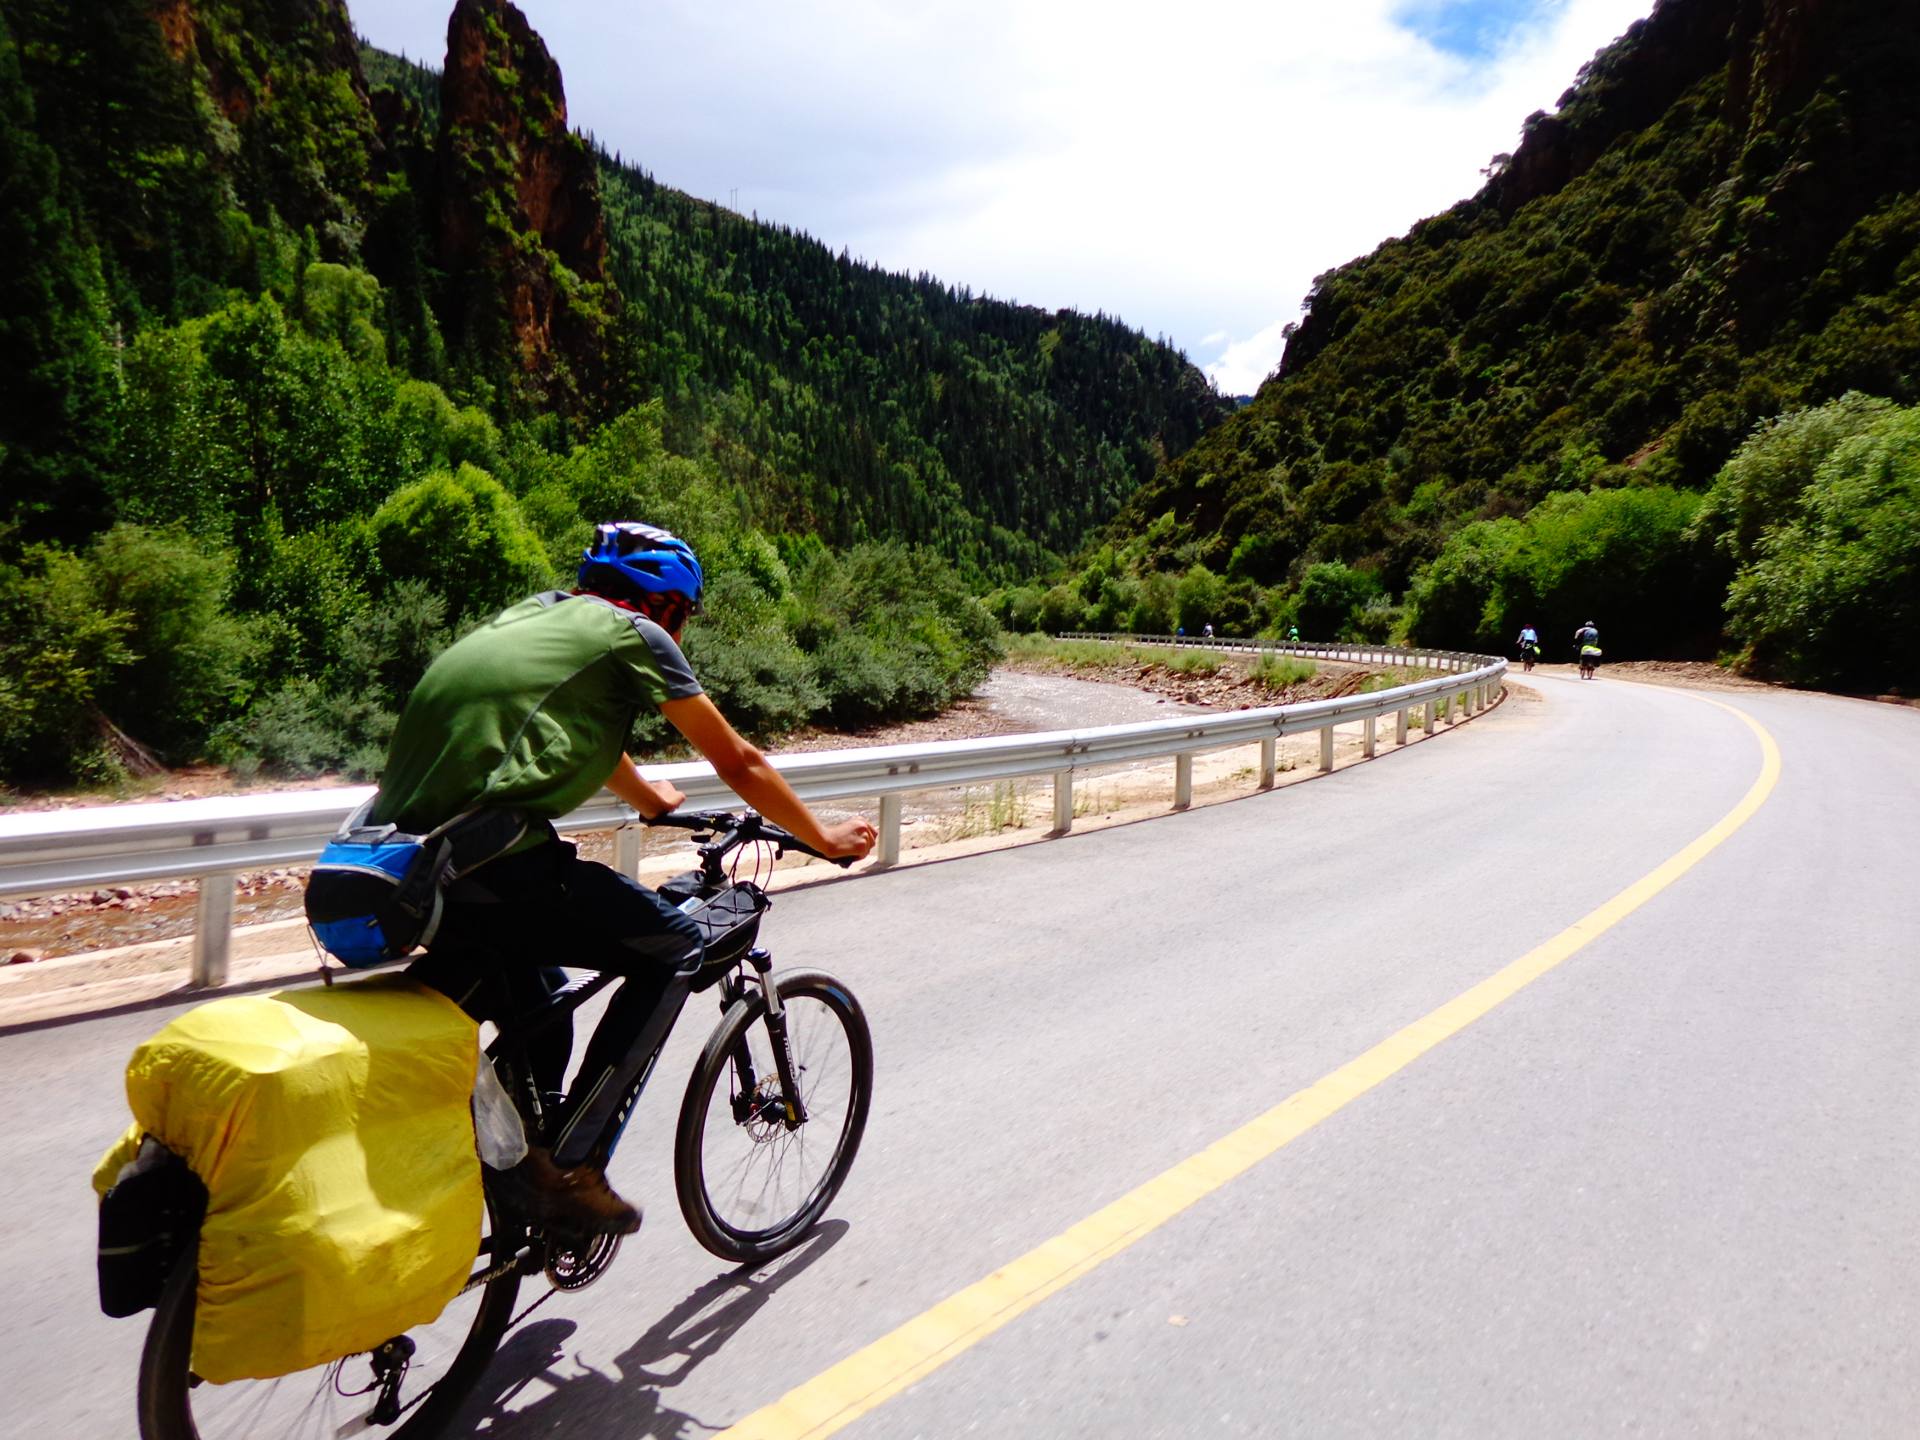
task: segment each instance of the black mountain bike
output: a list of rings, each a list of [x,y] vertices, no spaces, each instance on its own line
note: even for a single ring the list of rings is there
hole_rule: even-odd
[[[696,1239],[716,1256],[737,1263],[762,1263],[798,1245],[824,1215],[853,1165],[869,1111],[872,1075],[871,1035],[860,1005],[844,984],[817,969],[773,973],[771,955],[754,942],[770,900],[760,882],[784,850],[819,853],[756,814],[676,813],[653,822],[700,831],[700,867],[659,887],[703,930],[707,944],[700,964],[673,976],[664,998],[608,1081],[575,1103],[548,1104],[533,1082],[527,1042],[621,978],[602,972],[570,981],[530,1011],[505,1008],[507,987],[497,963],[485,968],[475,1013],[509,1016],[486,1051],[534,1141],[549,1144],[562,1167],[610,1158],[689,995],[717,988],[722,1018],[707,1040],[684,1091],[673,1164],[680,1210]],[[226,1440],[230,1437],[333,1437],[372,1428],[411,1440],[436,1435],[459,1411],[509,1329],[558,1291],[582,1289],[607,1271],[622,1237],[550,1234],[488,1198],[485,1230],[469,1282],[436,1321],[355,1356],[274,1380],[205,1384],[190,1372],[198,1257],[191,1245],[176,1265],[156,1308],[141,1360],[137,1407],[142,1440]],[[550,1289],[516,1314],[521,1282],[544,1274]]]

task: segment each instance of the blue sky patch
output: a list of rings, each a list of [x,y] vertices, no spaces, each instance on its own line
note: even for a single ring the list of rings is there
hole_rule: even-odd
[[[1398,22],[1439,49],[1469,59],[1486,59],[1496,54],[1515,31],[1546,21],[1563,6],[1564,0],[1410,0],[1399,9]]]

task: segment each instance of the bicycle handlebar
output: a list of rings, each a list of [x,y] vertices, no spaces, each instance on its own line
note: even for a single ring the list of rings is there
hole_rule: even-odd
[[[829,861],[843,868],[851,867],[856,857],[840,857],[828,856],[751,809],[738,814],[722,811],[673,811],[643,821],[646,825],[700,831],[711,831],[722,838],[712,847],[715,858],[741,845],[757,842],[773,843],[783,850],[793,850]]]

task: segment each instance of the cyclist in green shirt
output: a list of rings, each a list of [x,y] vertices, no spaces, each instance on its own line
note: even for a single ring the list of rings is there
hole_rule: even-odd
[[[685,799],[680,790],[644,779],[623,746],[641,707],[655,706],[745,802],[829,857],[864,857],[875,843],[875,827],[863,817],[823,826],[757,748],[740,736],[705,695],[678,645],[685,625],[700,607],[704,576],[690,546],[664,530],[633,522],[601,524],[582,558],[576,591],[534,595],[462,638],[433,662],[408,700],[394,733],[371,819],[419,834],[480,806],[511,808],[532,821],[528,835],[505,854],[469,872],[450,887],[435,944],[456,951],[478,944],[519,966],[514,978],[530,997],[555,962],[627,976],[588,1046],[573,1093],[590,1094],[595,1076],[616,1068],[625,1042],[654,1010],[670,974],[698,955],[702,943],[694,923],[653,892],[606,866],[581,859],[550,825],[605,786],[647,819],[669,811]],[[640,1225],[639,1211],[615,1194],[597,1166],[562,1170],[538,1146],[512,1171],[488,1173],[531,1216],[597,1232],[629,1233]],[[572,1044],[564,1031],[537,1061],[542,1088],[559,1091]],[[430,957],[424,971],[457,1000],[472,984],[435,968]]]

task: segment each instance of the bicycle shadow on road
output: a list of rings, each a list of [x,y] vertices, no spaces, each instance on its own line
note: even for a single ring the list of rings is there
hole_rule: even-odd
[[[610,1369],[563,1375],[564,1343],[578,1324],[565,1318],[537,1321],[511,1331],[448,1435],[487,1435],[488,1439],[573,1434],[617,1436],[622,1440],[690,1440],[724,1429],[731,1421],[710,1422],[666,1407],[659,1392],[677,1385],[736,1336],[778,1291],[826,1255],[849,1231],[846,1220],[827,1220],[794,1251],[764,1267],[742,1267],[712,1278],[687,1296],[616,1357]],[[532,1401],[510,1409],[535,1380],[550,1388]]]

